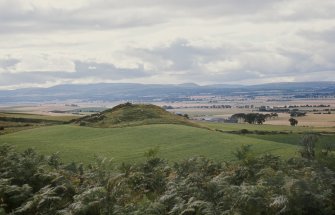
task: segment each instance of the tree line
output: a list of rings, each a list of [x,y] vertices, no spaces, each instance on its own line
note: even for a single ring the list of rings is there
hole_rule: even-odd
[[[262,124],[269,118],[273,118],[278,117],[278,114],[276,113],[267,114],[257,113],[238,113],[233,115],[232,114],[231,118],[239,119],[250,124]]]

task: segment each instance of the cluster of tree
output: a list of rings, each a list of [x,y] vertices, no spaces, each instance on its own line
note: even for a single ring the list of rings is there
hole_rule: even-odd
[[[63,164],[57,153],[47,157],[38,154],[33,150],[29,149],[21,153],[8,146],[0,146],[0,214],[72,214],[76,215],[115,214],[169,214],[173,215],[220,214],[335,214],[335,172],[315,161],[312,150],[303,151],[303,158],[292,158],[288,160],[283,160],[276,156],[266,155],[256,158],[250,157],[250,146],[243,146],[234,153],[238,161],[220,163],[201,157],[193,158],[169,165],[167,161],[159,158],[156,150],[150,150],[146,155],[147,159],[143,163],[115,165],[106,159],[98,158],[91,164],[86,167],[77,163]],[[307,137],[303,143],[309,143],[315,140]],[[308,144],[304,149],[313,149],[313,144]]]
[[[187,118],[185,119],[189,119],[189,115],[187,114],[177,113],[178,116],[181,116]]]
[[[291,118],[287,121],[289,121],[291,126],[296,126],[298,124],[298,120],[294,119],[295,118]]]
[[[296,111],[291,111],[290,114],[291,117],[299,117],[306,116],[306,112]]]
[[[276,108],[266,109],[266,107],[261,107],[260,106],[259,111],[264,112],[271,112],[282,113],[286,113],[290,111],[290,109],[288,108],[281,108],[283,107]]]
[[[173,109],[174,109],[174,107],[170,105],[163,105],[162,108],[166,110]]]
[[[276,113],[267,114],[257,113],[239,113],[232,115],[231,118],[241,119],[244,122],[246,122],[250,124],[262,124],[269,118],[278,117],[278,114]]]

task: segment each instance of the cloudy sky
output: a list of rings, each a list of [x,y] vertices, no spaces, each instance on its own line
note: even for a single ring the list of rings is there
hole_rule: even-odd
[[[335,0],[329,0],[114,0],[0,0],[0,89],[12,89],[26,87],[45,87],[58,84],[73,83],[119,82],[136,83],[184,83],[213,84],[217,83],[242,84],[253,84],[273,82],[306,81],[335,81]]]

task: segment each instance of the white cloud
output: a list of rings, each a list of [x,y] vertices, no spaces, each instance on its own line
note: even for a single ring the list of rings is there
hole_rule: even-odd
[[[323,80],[327,75],[327,80],[335,80],[335,64],[333,60],[335,56],[334,34],[335,24],[335,2],[331,0],[285,0],[281,1],[269,0],[248,0],[244,1],[228,0],[170,0],[139,0],[135,1],[101,0],[60,1],[42,0],[0,0],[0,83],[2,88],[17,86],[40,86],[62,83],[95,82],[104,81],[154,83],[179,83],[183,82],[212,83],[234,82],[239,83],[259,83],[268,81]]]
[[[236,60],[224,60],[222,61],[213,61],[209,63],[203,65],[203,69],[215,73],[213,74],[218,73],[218,74],[223,73],[227,71],[233,71],[241,69],[242,66],[240,62]]]

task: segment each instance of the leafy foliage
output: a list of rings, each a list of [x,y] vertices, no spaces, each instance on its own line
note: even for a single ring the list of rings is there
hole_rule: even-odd
[[[298,120],[294,119],[295,118],[291,118],[287,121],[289,121],[291,126],[296,126],[298,124]]]
[[[246,113],[248,114],[242,113],[238,113],[231,116],[232,118],[241,119],[244,121],[242,122],[246,122],[250,124],[263,124],[266,120],[267,119],[272,117],[275,115],[270,114],[252,113]]]
[[[0,214],[72,214],[76,215],[113,214],[181,214],[185,215],[210,214],[335,214],[335,173],[317,159],[295,158],[284,160],[277,156],[267,154],[257,158],[250,156],[250,146],[244,146],[235,152],[238,161],[229,163],[220,163],[201,157],[192,158],[170,165],[164,160],[158,157],[157,149],[153,149],[146,153],[146,159],[143,163],[115,165],[111,160],[97,157],[94,162],[86,167],[77,163],[63,164],[56,153],[48,157],[37,154],[34,150],[29,149],[22,153],[17,152],[11,146],[0,146]]]
[[[315,157],[315,150],[316,142],[318,141],[318,137],[314,134],[306,134],[301,138],[300,143],[302,147],[300,151],[302,157],[309,159],[314,159]]]

